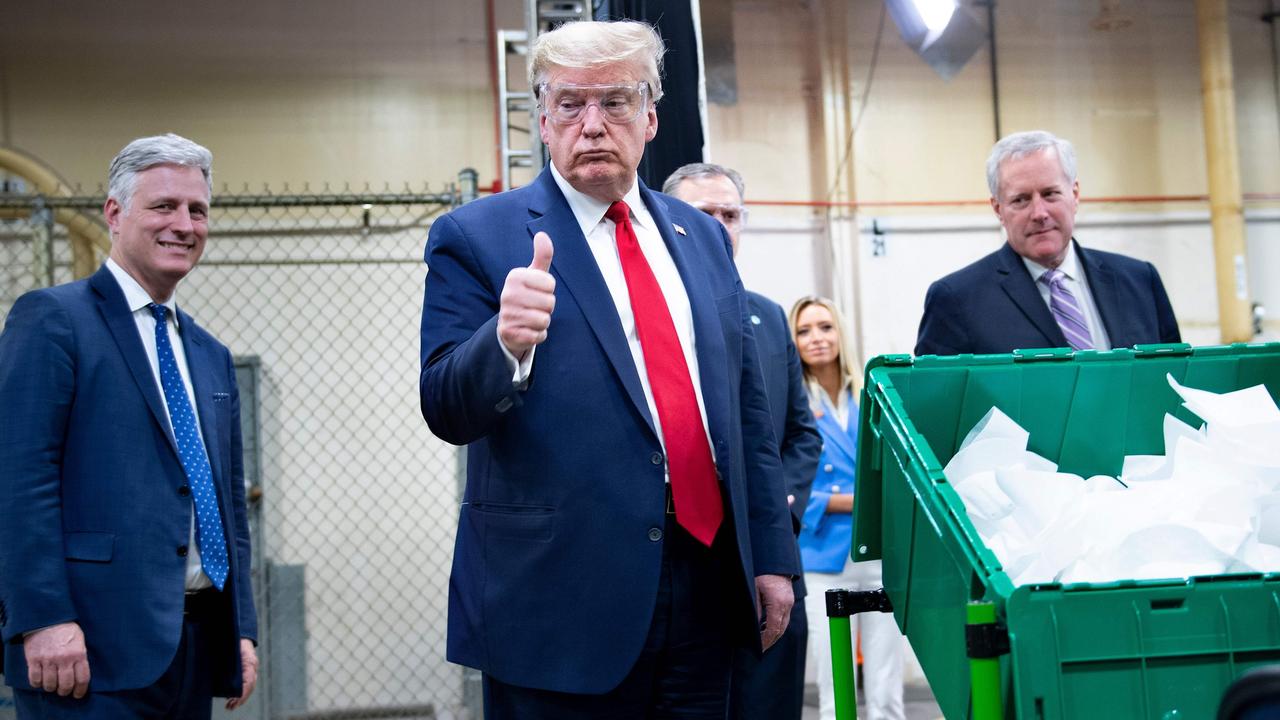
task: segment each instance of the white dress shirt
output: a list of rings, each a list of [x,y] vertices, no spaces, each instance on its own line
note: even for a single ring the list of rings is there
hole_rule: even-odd
[[[123,291],[126,301],[135,321],[161,401],[168,416],[169,411],[158,368],[158,356],[155,339],[155,318],[148,305],[154,301],[137,281],[111,258],[105,264]],[[179,332],[175,298],[171,297],[162,303],[168,310],[166,317],[170,342],[180,374],[192,408],[197,430],[200,430],[199,413],[182,341]],[[189,535],[185,588],[190,591],[211,587],[212,583],[203,571],[196,541],[194,509],[192,504],[191,525]]]
[[[1074,242],[1067,245],[1067,254],[1058,269],[1064,274],[1064,284],[1079,303],[1090,333],[1094,348],[1098,350],[1111,350],[1110,341],[1088,284],[1087,280],[1074,249]],[[1041,276],[1049,269],[1023,256],[1023,261],[1032,278],[1039,293],[1048,307],[1050,305],[1051,291],[1048,283],[1040,281]]]
[[[826,391],[816,380],[808,379],[806,385],[811,408],[821,408],[830,412],[842,430],[847,432],[850,419],[850,395],[853,389],[848,386],[842,388],[837,394],[837,399],[833,403]]]
[[[551,171],[554,179],[567,201],[595,259],[612,299],[631,353],[655,428],[664,447],[661,424],[647,372],[643,352],[636,329],[635,319],[615,239],[615,224],[604,217],[610,204],[598,201],[574,189],[551,164]],[[664,242],[653,217],[642,201],[637,183],[633,184],[622,200],[630,207],[632,225],[640,247],[655,277],[665,299],[689,370],[703,426],[711,444],[695,346],[696,341],[691,305],[677,267]],[[516,370],[516,381],[521,382],[528,377],[528,371]],[[508,362],[514,367],[514,358],[508,354]],[[524,359],[531,360],[532,353]]]

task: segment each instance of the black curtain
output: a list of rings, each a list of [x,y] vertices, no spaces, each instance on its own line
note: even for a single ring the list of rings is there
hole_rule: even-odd
[[[599,0],[593,4],[593,18],[599,20],[638,20],[647,22],[656,28],[666,44],[663,80],[664,97],[657,105],[658,132],[656,137],[647,147],[638,170],[639,178],[652,189],[659,190],[663,182],[673,171],[684,164],[703,161],[704,136],[698,105],[698,66],[697,47],[691,6],[689,0]]]

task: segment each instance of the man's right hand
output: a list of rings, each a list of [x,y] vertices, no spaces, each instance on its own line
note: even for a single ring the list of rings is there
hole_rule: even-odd
[[[508,273],[500,298],[500,307],[498,317],[498,333],[500,341],[517,360],[523,360],[531,348],[545,340],[555,302],[555,280],[549,272],[553,254],[553,245],[546,232],[538,232],[533,239],[534,256],[530,266],[514,268]]]
[[[91,678],[83,632],[77,623],[71,622],[47,627],[31,633],[25,637],[23,642],[28,671],[28,681],[33,689],[55,692],[62,696],[71,695],[78,699],[85,696]]]

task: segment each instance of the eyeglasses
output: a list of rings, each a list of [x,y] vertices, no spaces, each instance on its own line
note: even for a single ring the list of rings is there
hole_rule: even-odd
[[[547,117],[558,124],[570,125],[582,121],[589,106],[594,105],[598,108],[605,120],[617,124],[629,124],[641,116],[647,108],[650,90],[647,82],[639,82],[634,84],[594,85],[542,84],[538,85],[538,99]]]
[[[741,205],[720,204],[696,201],[690,204],[695,208],[718,219],[727,226],[740,226],[747,221],[749,213],[748,209]]]

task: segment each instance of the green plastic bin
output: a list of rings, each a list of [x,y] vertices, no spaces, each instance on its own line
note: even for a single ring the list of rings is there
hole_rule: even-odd
[[[1202,421],[1185,410],[1164,377],[1168,372],[1183,385],[1221,393],[1263,383],[1274,397],[1280,397],[1280,344],[1194,348],[1177,344],[1104,352],[1022,351],[1009,355],[937,357],[883,356],[869,362],[861,406],[853,559],[883,559],[883,578],[897,622],[912,644],[941,709],[949,720],[969,717],[970,679],[965,642],[966,606],[971,602],[994,602],[998,619],[1007,627],[1011,652],[1000,659],[1001,698],[1007,716],[1025,719],[1213,719],[1221,695],[1231,681],[1255,665],[1280,662],[1280,573],[1223,575],[1174,580],[1014,587],[992,552],[984,546],[942,470],[972,427],[995,405],[1030,432],[1029,449],[1059,463],[1063,472],[1119,474],[1125,454],[1163,454],[1162,416],[1166,411],[1197,427]]]

